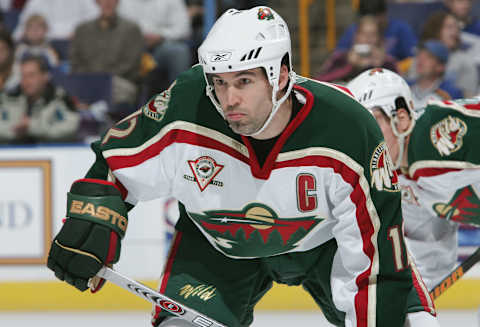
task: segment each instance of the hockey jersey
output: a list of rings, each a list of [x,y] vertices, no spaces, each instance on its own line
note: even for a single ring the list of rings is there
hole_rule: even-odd
[[[458,222],[480,226],[480,104],[478,100],[462,100],[453,102],[431,101],[422,116],[418,119],[410,137],[408,148],[408,172],[399,176],[403,199],[402,206],[405,223],[405,233],[408,246],[414,257],[418,268],[429,289],[433,287],[455,268],[457,256],[457,232]]]
[[[190,219],[215,249],[234,259],[257,258],[316,248],[334,238],[338,247],[331,269],[332,292],[336,306],[346,313],[346,320],[353,326],[382,326],[391,321],[402,321],[407,296],[417,275],[410,272],[402,235],[401,200],[398,182],[381,132],[372,116],[342,88],[299,77],[294,88],[294,94],[303,106],[278,139],[264,163],[260,165],[248,138],[233,133],[205,94],[205,80],[200,66],[196,66],[180,76],[171,88],[156,96],[139,110],[117,124],[92,146],[97,155],[97,160],[88,173],[88,177],[110,179],[122,188],[125,201],[131,204],[160,197],[173,196],[180,201],[180,229],[182,219]],[[428,294],[424,292],[424,306],[433,310]],[[388,301],[377,301],[377,296]],[[415,282],[420,289],[423,284]]]

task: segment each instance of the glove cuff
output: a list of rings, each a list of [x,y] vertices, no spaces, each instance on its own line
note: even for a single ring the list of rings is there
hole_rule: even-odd
[[[124,237],[128,223],[128,211],[126,205],[122,199],[119,191],[112,183],[101,181],[103,183],[98,183],[93,180],[78,180],[72,185],[71,190],[67,195],[67,217],[85,220],[106,226],[113,230],[122,238]]]

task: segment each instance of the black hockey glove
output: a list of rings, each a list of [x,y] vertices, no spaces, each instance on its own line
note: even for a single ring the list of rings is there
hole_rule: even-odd
[[[124,237],[127,226],[127,209],[121,197],[121,193],[114,184],[103,180],[93,179],[82,179],[73,183],[67,198],[67,217],[63,226],[52,242],[47,264],[48,268],[55,272],[56,277],[67,282],[84,292],[88,287],[88,281],[105,265],[110,265],[119,261],[120,251],[120,241]],[[93,292],[98,291],[103,285],[105,281],[96,277],[93,281],[96,285],[91,285]]]

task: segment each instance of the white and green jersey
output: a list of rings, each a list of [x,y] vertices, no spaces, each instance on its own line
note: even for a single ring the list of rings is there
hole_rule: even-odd
[[[405,223],[405,233],[408,245],[427,286],[431,288],[451,272],[456,264],[457,254],[457,232],[458,222],[480,226],[480,100],[463,100],[454,102],[431,101],[422,116],[418,119],[411,135],[408,150],[409,165],[407,174],[399,176],[403,197],[402,206]]]
[[[380,131],[373,117],[343,89],[332,85],[299,78],[293,92],[303,106],[278,139],[263,165],[259,164],[248,138],[233,133],[205,94],[205,83],[201,67],[197,66],[180,76],[170,89],[156,96],[138,111],[120,122],[103,136],[102,140],[93,144],[98,159],[87,176],[114,180],[124,191],[125,201],[131,204],[160,197],[173,196],[180,201],[180,219],[190,219],[215,249],[234,259],[257,258],[310,250],[334,239],[338,247],[329,267],[333,298],[338,310],[345,312],[348,326],[385,326],[387,321],[402,321],[407,295],[416,285],[421,308],[433,312],[433,305],[423,285],[409,267],[402,235],[401,200],[397,178]],[[397,317],[388,317],[386,306],[396,307]]]

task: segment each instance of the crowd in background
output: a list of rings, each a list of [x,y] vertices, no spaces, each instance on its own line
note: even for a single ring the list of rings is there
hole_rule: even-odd
[[[337,47],[325,62],[315,77],[319,80],[344,84],[367,68],[384,67],[401,74],[410,84],[413,94],[414,107],[420,112],[430,98],[444,100],[471,97],[478,95],[480,68],[480,21],[475,14],[475,2],[471,0],[413,1],[403,1],[389,2],[385,0],[365,0],[359,2],[358,20],[350,26],[340,38]],[[400,11],[410,9],[411,22],[397,18],[395,10]],[[410,2],[417,6],[408,6]]]
[[[180,73],[196,62],[196,50],[204,36],[203,19],[204,15],[203,0],[79,0],[71,1],[59,0],[0,0],[1,17],[0,26],[0,138],[0,144],[23,144],[51,142],[88,142],[96,138],[115,122],[134,111],[150,97],[168,87]],[[312,74],[318,80],[343,84],[364,70],[373,67],[384,67],[402,74],[411,84],[416,108],[420,111],[428,99],[452,99],[478,95],[480,64],[480,20],[475,17],[474,0],[410,1],[360,0],[357,19],[338,40],[337,47],[327,58],[319,71]],[[388,7],[401,2],[424,2],[432,4],[419,25],[389,15]],[[231,7],[242,9],[260,5],[269,5],[269,1],[241,0],[217,0],[218,14]]]

